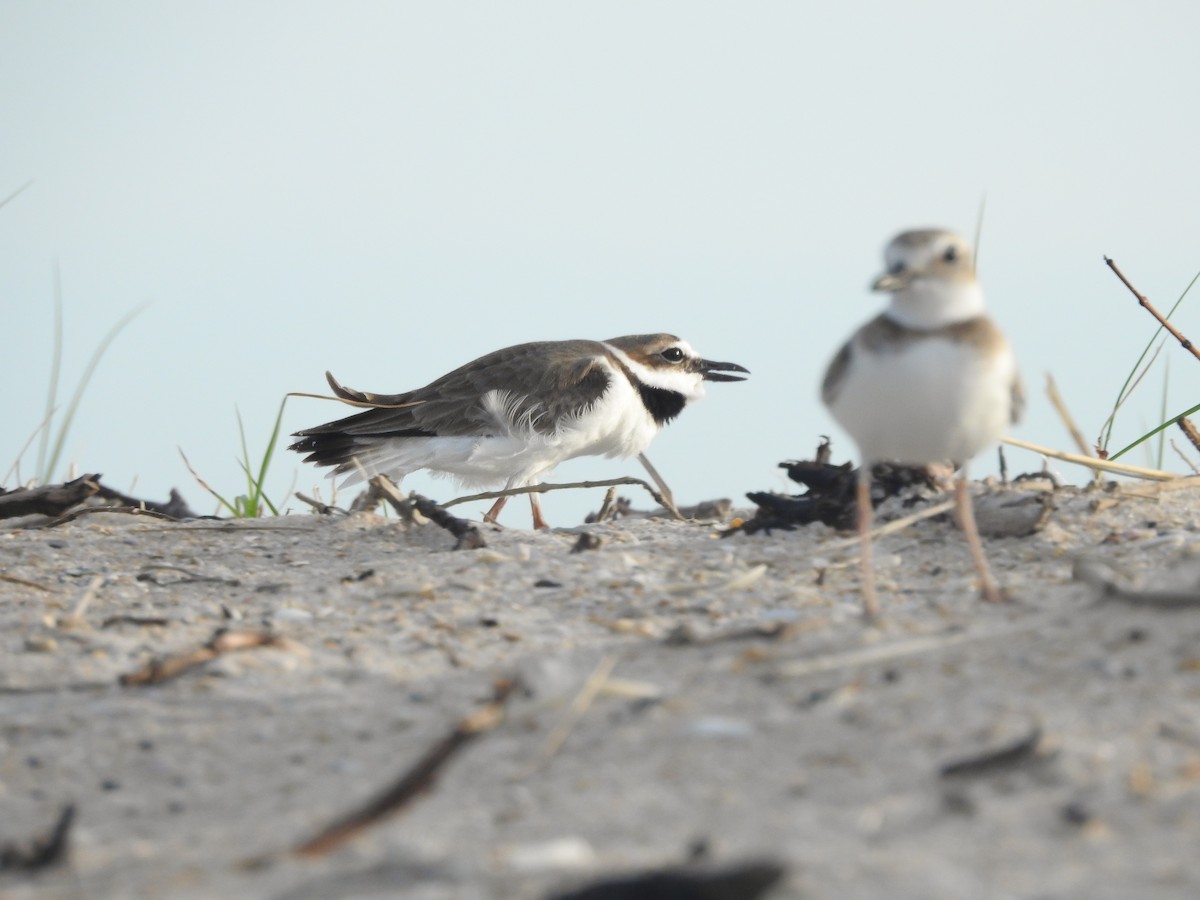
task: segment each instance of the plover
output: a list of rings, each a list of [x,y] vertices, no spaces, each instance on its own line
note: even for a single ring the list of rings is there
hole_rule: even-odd
[[[864,610],[868,617],[878,616],[869,538],[873,512],[870,495],[871,464],[885,460],[921,466],[947,460],[959,468],[955,487],[957,514],[980,578],[984,598],[995,602],[1004,598],[991,573],[976,529],[966,474],[966,462],[1000,438],[1022,413],[1023,395],[1014,355],[1002,332],[985,313],[983,291],[976,277],[972,249],[964,239],[950,231],[931,229],[902,232],[885,249],[886,272],[873,283],[873,290],[890,293],[889,307],[858,330],[838,352],[825,373],[821,396],[837,421],[857,443],[861,465],[857,491]]]
[[[304,461],[335,468],[333,475],[349,474],[346,485],[382,473],[397,481],[418,469],[452,476],[465,486],[485,487],[503,484],[506,489],[539,483],[558,463],[580,456],[630,457],[642,453],[662,427],[704,394],[704,381],[741,381],[748,370],[737,364],[702,359],[686,341],[668,333],[622,336],[605,341],[575,340],[525,343],[486,354],[416,390],[387,396],[348,391],[379,407],[297,433],[290,449],[307,455]],[[535,528],[547,528],[537,494],[529,494]],[[494,523],[505,503],[504,497],[497,500],[484,518]]]

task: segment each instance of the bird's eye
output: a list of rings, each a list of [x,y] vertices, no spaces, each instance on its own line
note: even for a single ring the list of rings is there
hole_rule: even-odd
[[[904,271],[905,265],[903,261],[897,261],[892,263],[888,270],[890,274],[897,275]]]
[[[952,263],[956,261],[958,257],[957,247],[951,246],[944,251],[943,260],[948,263]]]
[[[683,360],[685,355],[681,349],[677,347],[669,347],[662,351],[660,355],[669,362],[673,363],[677,363]]]

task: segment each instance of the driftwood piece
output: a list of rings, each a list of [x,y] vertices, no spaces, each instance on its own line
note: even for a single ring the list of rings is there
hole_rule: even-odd
[[[856,489],[859,471],[849,462],[838,465],[831,464],[831,443],[824,437],[812,460],[791,460],[779,463],[779,467],[786,470],[789,478],[806,488],[805,494],[792,496],[769,492],[751,492],[746,495],[759,508],[754,516],[739,526],[724,532],[723,537],[742,532],[749,534],[776,529],[789,530],[802,525],[819,522],[840,530],[853,530],[856,522]],[[872,466],[872,500],[875,505],[911,487],[934,488],[935,484],[928,468],[882,463]]]
[[[157,515],[174,519],[195,518],[195,514],[177,490],[171,488],[169,501],[162,503],[135,498],[101,484],[101,474],[87,474],[66,483],[15,489],[7,492],[0,491],[0,519],[28,515],[43,515],[67,521],[64,516],[75,507],[87,500],[94,498],[110,501],[130,510],[144,510]]]
[[[480,531],[472,522],[452,516],[444,507],[429,499],[415,493],[410,496],[410,501],[417,511],[435,524],[449,531],[456,539],[455,550],[484,548],[486,544]]]
[[[97,495],[100,490],[99,474],[85,474],[67,483],[52,485],[42,485],[30,488],[20,488],[0,494],[0,519],[29,515],[42,515],[56,517],[89,498]]]

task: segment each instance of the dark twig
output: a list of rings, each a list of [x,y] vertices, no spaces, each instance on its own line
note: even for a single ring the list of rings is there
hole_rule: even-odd
[[[0,871],[33,871],[49,867],[65,859],[68,846],[68,835],[75,816],[76,807],[72,804],[63,808],[53,828],[43,837],[34,838],[25,845],[12,842],[0,845]]]
[[[344,515],[345,511],[337,507],[309,497],[300,492],[296,492],[292,495],[297,499],[312,507],[316,513],[324,515],[330,515],[335,513]]]
[[[515,687],[515,681],[501,680],[495,686],[492,699],[462,719],[444,736],[432,745],[419,760],[392,785],[370,802],[340,819],[294,849],[295,853],[306,856],[320,855],[331,851],[363,830],[385,818],[401,811],[420,794],[430,789],[447,763],[472,740],[496,727],[503,721],[506,701]]]
[[[52,528],[75,520],[88,515],[99,514],[119,514],[145,517],[174,522],[182,521],[171,515],[138,506],[90,506],[75,509],[39,526],[43,528]]]
[[[109,617],[103,620],[100,625],[101,630],[123,624],[129,624],[141,627],[152,626],[166,626],[171,624],[171,620],[165,617],[149,616],[141,616],[124,614]]]
[[[1160,324],[1167,331],[1187,350],[1200,360],[1200,351],[1151,304],[1149,300],[1134,287],[1111,258],[1104,256],[1104,260],[1106,264],[1137,299],[1140,305],[1148,311]]]
[[[1187,417],[1178,419],[1178,425],[1188,439],[1197,450],[1200,450],[1200,433],[1195,426]]]
[[[174,678],[225,653],[261,647],[273,647],[303,652],[303,648],[288,638],[266,631],[230,631],[222,628],[217,630],[209,641],[200,648],[152,661],[137,671],[121,675],[118,681],[123,686],[140,686],[155,685]]]
[[[945,764],[940,767],[939,773],[942,778],[986,775],[1041,759],[1037,752],[1042,736],[1041,725],[1035,725],[1030,732],[1009,744]]]

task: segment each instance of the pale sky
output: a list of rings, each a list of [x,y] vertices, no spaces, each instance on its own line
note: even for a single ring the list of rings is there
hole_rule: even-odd
[[[482,353],[521,341],[673,331],[710,358],[739,362],[754,372],[745,384],[719,384],[656,439],[648,453],[683,503],[763,489],[791,490],[776,463],[811,453],[822,433],[833,434],[838,461],[854,450],[816,398],[822,369],[849,332],[882,305],[868,290],[888,238],[912,226],[946,226],[971,235],[983,196],[987,197],[980,271],[992,311],[1015,345],[1032,399],[1016,437],[1072,449],[1041,388],[1050,370],[1087,437],[1094,437],[1153,324],[1101,262],[1107,252],[1154,302],[1168,308],[1200,267],[1199,5],[1191,2],[817,3],[804,2],[280,3],[0,2],[0,11],[0,197],[33,184],[0,211],[0,290],[5,328],[0,470],[7,470],[42,419],[52,349],[54,266],[60,267],[66,331],[60,402],[65,404],[101,334],[133,307],[150,304],[116,340],[90,384],[68,440],[65,462],[154,500],[176,485],[199,512],[215,508],[179,460],[182,447],[205,480],[231,495],[241,490],[235,405],[258,454],[285,391],[323,391],[326,368],[351,387],[388,393],[418,386]],[[1157,369],[1118,421],[1117,446],[1156,422],[1164,380]],[[1196,361],[1173,345],[1169,407],[1175,413],[1196,402]],[[324,482],[318,471],[281,452],[268,481],[271,495]],[[585,459],[560,466],[556,481],[643,474],[638,463]],[[287,432],[339,417],[343,406],[293,398],[284,417]],[[601,499],[550,494],[543,503],[552,524],[574,524]],[[405,483],[443,501],[457,493],[451,484],[414,477]],[[1177,314],[1179,327],[1200,339],[1200,296]],[[1010,469],[1038,469],[1038,456],[1010,450]],[[523,501],[504,513],[507,524],[529,525]],[[37,452],[28,451],[20,475],[32,476]],[[990,451],[973,470],[994,469]]]

